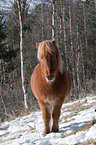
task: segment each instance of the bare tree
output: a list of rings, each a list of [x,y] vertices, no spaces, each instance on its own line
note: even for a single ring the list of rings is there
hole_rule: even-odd
[[[70,35],[71,47],[71,59],[73,64],[72,68],[73,80],[74,90],[76,88],[75,77],[75,72],[74,65],[74,61],[73,58],[74,60],[73,56],[74,58],[73,53],[74,53],[73,46],[72,33],[72,27],[71,20],[72,22],[71,15],[71,9],[70,0],[69,3],[69,25],[70,29],[69,27],[70,31]]]
[[[52,6],[52,37],[53,39],[55,35],[54,28],[54,23],[55,25],[54,20],[55,8],[55,0],[51,0]]]
[[[43,18],[44,20],[43,15],[43,4],[41,4],[41,12],[42,24],[42,42],[44,38],[44,29],[43,26],[44,22]]]
[[[86,87],[85,74],[85,70],[84,61],[83,54],[81,41],[80,37],[79,36],[80,46],[81,54],[81,58],[82,62],[81,62],[83,73],[83,82],[84,88],[86,91]]]
[[[78,22],[76,28],[77,26],[77,35],[76,48],[76,62],[77,76],[77,81],[78,85],[77,86],[79,92],[80,88],[80,84],[79,71],[79,62],[80,56],[79,52],[80,54],[79,49],[80,49],[79,46],[79,42],[78,44],[79,38],[78,26]]]
[[[26,91],[24,81],[25,83],[24,74],[24,70],[23,66],[24,68],[23,61],[23,48],[22,43],[23,45],[22,40],[22,33],[23,35],[22,24],[21,13],[20,6],[20,2],[21,1],[17,0],[18,8],[19,16],[20,30],[20,49],[21,63],[21,73],[22,87],[24,95],[24,100],[25,110],[28,111],[27,98],[27,92]]]
[[[84,28],[85,38],[85,42],[86,52],[85,50],[86,54],[86,59],[87,57],[86,62],[88,65],[88,54],[87,56],[88,52],[87,54],[88,48],[87,35],[86,20],[85,9],[84,2],[83,5],[83,11],[84,23]],[[87,77],[88,75],[88,67],[87,69]]]
[[[63,19],[62,17],[63,25],[64,37],[64,43],[65,53],[65,57],[67,69],[68,69],[68,64],[67,53],[67,49],[66,38],[66,34],[65,21],[65,7],[63,3],[62,4],[62,11]]]

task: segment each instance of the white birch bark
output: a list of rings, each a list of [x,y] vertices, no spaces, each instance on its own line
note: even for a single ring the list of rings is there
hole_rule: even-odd
[[[54,24],[55,24],[54,20],[54,16],[55,6],[54,5],[55,1],[53,0],[51,0],[52,6],[52,37],[53,39],[55,35],[54,30]]]
[[[18,8],[19,16],[20,30],[20,49],[21,63],[21,73],[22,87],[24,95],[24,101],[25,109],[28,110],[27,99],[27,95],[24,83],[25,79],[24,81],[24,75],[23,62],[23,54],[22,41],[22,21],[21,16],[20,5],[19,0],[17,0]]]

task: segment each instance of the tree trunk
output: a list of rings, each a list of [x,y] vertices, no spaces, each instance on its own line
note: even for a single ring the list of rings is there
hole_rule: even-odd
[[[73,52],[74,54],[73,46],[72,33],[72,27],[71,20],[72,22],[71,17],[71,10],[70,1],[69,3],[69,24],[70,30],[70,34],[71,48],[71,58],[70,58],[72,62],[72,66],[73,64],[72,68],[73,80],[73,85],[74,89],[76,89],[75,76],[74,62],[74,57]]]
[[[64,43],[65,53],[65,57],[67,69],[68,71],[68,62],[67,55],[67,51],[66,38],[65,25],[65,8],[63,4],[62,3],[63,8],[62,8],[63,20],[62,18],[63,23],[63,27],[64,35]]]
[[[54,13],[55,9],[55,5],[54,7],[55,1],[56,0],[51,0],[52,6],[52,37],[53,39],[55,35],[54,30],[54,23],[55,25],[54,20],[54,15],[55,11]]]
[[[0,58],[0,64],[1,68],[0,71],[1,77],[1,81],[0,92],[1,100],[0,100],[2,103],[4,107],[5,115],[4,113],[5,119],[4,121],[8,120],[7,119],[7,110],[6,105],[3,99],[3,90],[2,92],[3,88],[3,81],[2,83],[4,73],[3,68],[2,58],[1,60]]]
[[[23,63],[23,53],[22,40],[22,32],[23,34],[22,29],[22,21],[21,16],[20,5],[19,0],[17,0],[18,8],[19,16],[20,30],[20,49],[21,63],[21,73],[22,87],[24,95],[24,100],[25,110],[28,111],[27,99],[27,95],[24,82],[25,82],[24,76]]]
[[[85,73],[85,69],[83,56],[82,46],[80,37],[79,36],[80,46],[81,53],[81,57],[82,63],[81,61],[83,71],[82,74],[83,74],[82,79],[83,77],[83,83],[81,82],[82,83],[85,90],[86,90],[86,86]]]
[[[80,50],[79,45],[79,41],[78,43],[79,39],[79,35],[78,28],[78,23],[76,25],[77,30],[76,34],[77,32],[77,36],[76,47],[76,61],[77,75],[77,87],[79,92],[80,90],[80,85],[79,72],[79,54],[80,56],[79,52],[79,48]],[[78,20],[76,21],[78,22]]]
[[[43,5],[41,3],[41,12],[42,24],[42,42],[44,39],[44,33],[43,22],[44,24],[43,15]]]
[[[87,37],[87,33],[86,22],[86,18],[85,11],[84,2],[83,4],[83,10],[84,22],[84,27],[85,39],[85,45],[86,51],[85,49],[86,55],[86,77],[88,77],[88,50]]]

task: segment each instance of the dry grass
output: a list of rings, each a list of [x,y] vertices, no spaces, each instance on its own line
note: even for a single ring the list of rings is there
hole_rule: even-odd
[[[62,113],[66,112],[67,111],[68,112],[73,112],[69,115],[67,115],[63,117],[62,115],[62,118],[60,120],[61,123],[64,117],[65,121],[62,123],[66,123],[71,121],[75,119],[72,118],[71,117],[75,116],[79,113],[78,112],[88,109],[89,109],[94,106],[96,105],[96,102],[94,102],[89,105],[89,104],[85,106],[84,104],[87,104],[87,100],[86,100],[82,102],[79,101],[69,106],[70,107],[66,106],[69,108],[65,111],[64,111],[66,108],[67,107],[64,107]],[[66,119],[69,119],[70,118],[72,119],[68,120]],[[94,98],[93,97],[93,99],[94,99]],[[96,98],[95,97],[95,99],[96,99]]]
[[[80,131],[82,131],[89,130],[91,126],[94,126],[92,125],[96,124],[96,119],[94,119],[90,121],[89,122],[84,124],[85,126],[85,128],[83,128],[77,129],[69,134],[66,133],[65,135],[61,136],[61,138],[64,138],[68,136],[73,135]]]
[[[95,141],[91,139],[90,141],[87,141],[83,143],[77,143],[74,145],[96,145],[96,141]]]
[[[77,112],[83,111],[89,109],[94,106],[96,105],[96,102],[95,101],[90,104],[87,102],[87,98],[85,101],[81,102],[79,101],[69,106],[70,107],[67,106],[68,109],[66,110],[66,107],[64,107],[62,113],[66,112],[67,111],[68,112],[72,112],[72,113],[63,117],[62,115],[62,117],[60,121],[60,122],[64,123],[70,122],[71,121],[75,119],[71,117],[78,115],[77,114],[79,113]],[[73,135],[80,131],[85,131],[90,129],[92,125],[93,126],[95,123],[96,125],[96,119],[94,119],[92,120],[87,123],[85,123],[85,127],[84,128],[80,128],[75,130],[68,134],[67,132],[65,135],[61,136],[61,138],[64,138],[70,135]],[[96,141],[92,140],[82,143],[78,143],[74,145],[90,145],[88,144],[96,145]],[[92,98],[92,100],[96,100],[96,96],[95,98]],[[62,121],[64,117],[65,121],[63,122]],[[94,111],[96,112],[96,108]],[[66,111],[64,111],[65,109]]]
[[[0,137],[4,136],[4,140],[0,141],[1,143],[4,142],[16,139],[17,138],[21,138],[19,137],[23,136],[23,132],[25,134],[26,131],[26,134],[33,133],[35,133],[36,129],[29,126],[31,128],[26,130],[27,131],[24,130],[19,133],[18,131],[18,136],[15,137],[15,134],[13,132],[13,136],[7,139],[6,138],[9,134],[9,132],[6,133],[2,135],[0,135]]]
[[[92,102],[90,105],[87,101],[87,98],[85,101],[81,102],[79,101],[69,106],[70,107],[67,106],[68,109],[66,110],[66,107],[64,107],[62,113],[66,112],[67,111],[68,112],[72,112],[72,113],[63,117],[62,115],[62,119],[61,117],[60,122],[65,123],[69,122],[75,119],[71,117],[78,115],[78,112],[83,111],[89,109],[94,106],[96,105],[96,102]],[[63,136],[60,137],[63,138],[64,138],[70,135],[73,135],[80,131],[90,130],[88,129],[95,124],[96,124],[96,119],[94,119],[90,121],[89,122],[84,124],[86,126],[84,128],[80,128],[75,130],[68,134],[67,133]],[[90,141],[87,143],[91,142],[93,143],[93,145],[96,143],[94,141]],[[62,122],[62,121],[64,117],[65,121]],[[96,98],[93,98],[93,101],[95,99],[96,101]],[[86,143],[88,142],[84,143],[84,145],[86,144]],[[66,111],[64,111],[65,109]],[[80,144],[79,142],[78,144]],[[88,105],[85,105],[86,104]]]
[[[93,104],[92,104],[85,106],[83,105],[87,102],[86,101],[82,102],[79,101],[79,102],[72,104],[67,110],[67,111],[72,112],[73,112],[77,113],[86,109],[88,109],[93,106],[95,105]]]

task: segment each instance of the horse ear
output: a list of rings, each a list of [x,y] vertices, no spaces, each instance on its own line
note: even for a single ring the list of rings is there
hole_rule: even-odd
[[[36,47],[38,48],[40,44],[41,43],[36,43]]]
[[[52,40],[53,44],[56,44],[56,41],[54,37]]]

